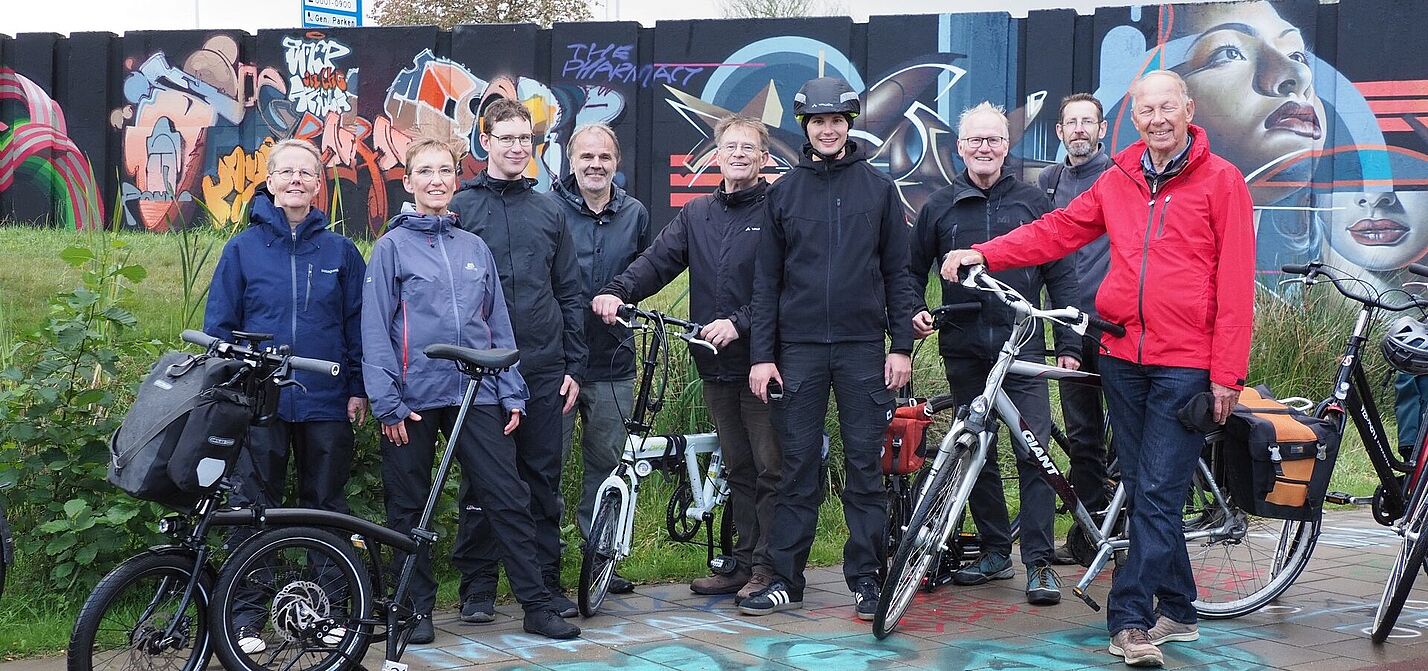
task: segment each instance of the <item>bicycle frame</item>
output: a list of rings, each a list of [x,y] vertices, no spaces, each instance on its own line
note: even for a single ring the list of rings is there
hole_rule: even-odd
[[[644,437],[632,435],[627,437],[621,463],[602,483],[596,510],[609,491],[620,497],[622,503],[616,539],[617,561],[627,558],[632,548],[634,512],[642,479],[661,466],[670,467],[666,462],[672,458],[680,460],[679,467],[685,469],[690,479],[694,502],[684,513],[687,517],[708,522],[714,509],[726,502],[730,489],[723,475],[723,466],[717,434],[712,433]],[[699,460],[700,455],[711,455],[707,469],[701,467]]]

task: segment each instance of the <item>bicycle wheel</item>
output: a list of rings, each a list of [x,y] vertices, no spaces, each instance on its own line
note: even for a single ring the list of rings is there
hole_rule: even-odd
[[[1375,614],[1371,638],[1376,643],[1381,643],[1391,634],[1424,560],[1428,552],[1428,541],[1423,535],[1428,524],[1428,498],[1425,494],[1425,487],[1419,486],[1415,492],[1407,514],[1402,521],[1401,534],[1403,539],[1395,563],[1391,568]]]
[[[1186,533],[1229,526],[1229,533],[1185,541],[1198,592],[1194,605],[1200,617],[1208,619],[1229,619],[1249,614],[1268,604],[1288,589],[1303,571],[1317,542],[1320,520],[1294,521],[1257,517],[1240,508],[1232,497],[1227,500],[1228,518],[1198,469],[1183,514],[1183,527]]]
[[[179,609],[196,562],[193,554],[185,552],[160,554],[148,553],[131,558],[114,569],[99,582],[84,604],[75,622],[68,648],[68,671],[90,671],[106,669],[178,669],[196,671],[205,668],[211,655],[207,610],[212,592],[213,577],[203,570],[191,597],[181,613]],[[166,635],[169,625],[178,622],[171,641]]]
[[[370,643],[373,596],[366,567],[349,542],[326,530],[306,527],[289,527],[263,531],[242,545],[223,566],[208,615],[214,624],[216,652],[225,669],[302,671],[356,668]],[[238,646],[237,627],[253,627],[264,643],[261,650],[245,652]]]
[[[617,491],[608,488],[602,494],[592,519],[590,531],[582,557],[578,595],[578,607],[583,617],[594,617],[607,595],[618,558],[619,549],[617,545],[618,527],[621,523],[621,513],[622,500]]]
[[[919,498],[896,555],[888,568],[888,574],[882,588],[874,621],[874,633],[879,640],[888,636],[895,628],[921,586],[924,576],[939,556],[943,541],[967,501],[956,499],[956,492],[967,477],[976,477],[968,471],[973,453],[960,439],[954,452]],[[974,442],[976,436],[968,435]]]

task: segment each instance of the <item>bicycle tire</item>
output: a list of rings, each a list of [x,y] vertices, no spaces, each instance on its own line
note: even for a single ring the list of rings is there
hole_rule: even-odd
[[[214,649],[226,670],[330,671],[358,667],[371,641],[371,619],[374,600],[367,568],[350,543],[330,531],[309,527],[284,527],[262,531],[243,544],[222,567],[208,615],[214,626]],[[233,620],[240,602],[257,598],[267,613],[268,625],[262,628],[268,649],[249,654],[238,649]],[[335,642],[324,641],[324,637],[341,637]]]
[[[1318,515],[1312,521],[1292,521],[1254,516],[1237,505],[1232,496],[1226,503],[1235,525],[1235,531],[1227,538],[1186,540],[1187,549],[1197,588],[1197,598],[1194,605],[1199,617],[1207,619],[1230,619],[1253,613],[1276,599],[1294,583],[1307,565],[1318,538],[1320,522]],[[1206,487],[1201,473],[1197,470],[1182,517],[1183,527],[1187,532],[1199,527],[1214,527],[1223,522],[1213,492]]]
[[[1425,494],[1425,487],[1419,486],[1413,494],[1413,500],[1403,521],[1402,542],[1395,562],[1390,571],[1375,614],[1371,637],[1374,643],[1382,643],[1392,633],[1417,576],[1419,566],[1423,565],[1425,557],[1428,553],[1428,539],[1422,535],[1428,530],[1428,498]]]
[[[955,494],[964,478],[976,476],[966,471],[972,456],[972,450],[959,442],[952,455],[918,499],[915,509],[896,555],[888,568],[888,574],[881,589],[874,621],[874,635],[881,640],[892,633],[922,586],[922,582],[933,562],[938,560],[940,549],[952,525],[966,504],[966,500],[957,500]]]
[[[197,671],[205,668],[212,654],[207,615],[214,580],[210,572],[202,570],[184,617],[191,621],[182,626],[178,640],[160,648],[155,647],[175,615],[164,608],[174,609],[181,600],[195,566],[195,556],[188,552],[147,553],[130,558],[105,575],[87,598],[76,619],[69,642],[67,667],[68,671],[92,671],[111,668],[133,669],[150,668],[181,669],[185,671]],[[188,659],[180,666],[172,663],[185,654]],[[106,647],[111,640],[119,644],[112,648]],[[172,657],[164,656],[169,651],[177,654]]]
[[[609,489],[603,492],[594,514],[582,558],[578,591],[578,607],[582,616],[588,618],[594,616],[608,594],[610,583],[614,575],[617,561],[618,549],[615,545],[621,516],[618,511],[622,500],[615,490]]]

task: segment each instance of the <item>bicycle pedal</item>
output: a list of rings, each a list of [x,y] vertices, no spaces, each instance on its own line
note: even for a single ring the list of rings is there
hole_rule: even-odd
[[[1371,503],[1371,497],[1356,497],[1345,492],[1336,491],[1326,493],[1325,498],[1325,502],[1337,505],[1365,505]]]
[[[1079,587],[1073,587],[1072,590],[1074,595],[1080,599],[1094,611],[1100,612],[1101,608],[1100,605],[1087,593]]]

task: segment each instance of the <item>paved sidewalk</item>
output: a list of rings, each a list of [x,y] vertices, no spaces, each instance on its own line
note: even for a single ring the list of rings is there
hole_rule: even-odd
[[[522,633],[517,606],[503,606],[495,624],[463,625],[450,610],[437,614],[438,638],[435,645],[409,649],[405,660],[415,669],[503,670],[508,669],[741,669],[840,671],[847,669],[1124,669],[1118,658],[1108,655],[1104,618],[1067,593],[1062,605],[1041,608],[1025,605],[1020,568],[1016,579],[970,588],[946,586],[929,595],[921,595],[892,637],[877,642],[868,623],[856,619],[839,569],[810,570],[804,609],[755,618],[738,615],[728,597],[693,596],[684,583],[643,586],[634,594],[608,599],[598,617],[579,621],[585,636],[570,642],[556,642]],[[1277,603],[1242,619],[1201,623],[1201,641],[1166,644],[1166,669],[1285,669],[1338,671],[1369,669],[1428,670],[1428,579],[1422,579],[1424,600],[1409,601],[1395,636],[1383,646],[1372,645],[1367,632],[1387,568],[1396,553],[1396,535],[1370,521],[1365,510],[1331,514],[1307,571]],[[62,659],[0,664],[0,671],[52,671],[64,668]],[[1092,594],[1103,604],[1110,581],[1107,573],[1093,585]],[[380,668],[379,649],[368,654],[368,668]]]

